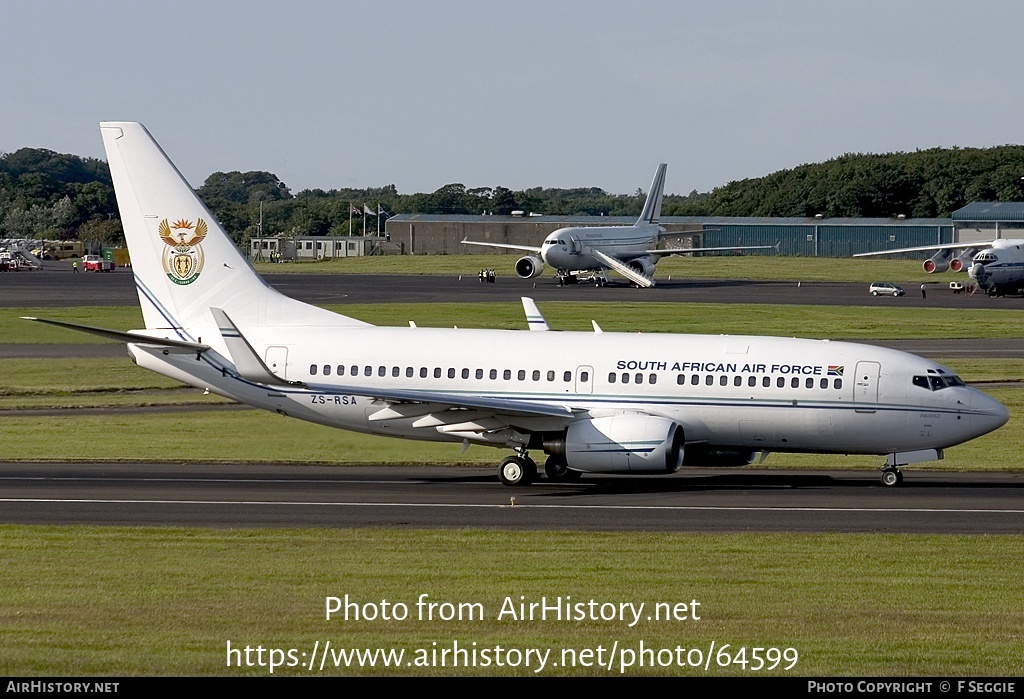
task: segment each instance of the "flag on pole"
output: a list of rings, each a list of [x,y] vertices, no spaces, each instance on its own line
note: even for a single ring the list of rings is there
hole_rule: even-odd
[[[350,214],[353,215],[358,216],[362,216],[362,211],[358,208],[353,205],[351,206],[350,207]]]
[[[375,215],[375,214],[374,210],[364,203],[363,206],[363,210],[365,214],[370,215]]]
[[[381,215],[382,214],[386,216],[390,216],[389,215],[382,207],[378,202],[377,209],[377,215]]]

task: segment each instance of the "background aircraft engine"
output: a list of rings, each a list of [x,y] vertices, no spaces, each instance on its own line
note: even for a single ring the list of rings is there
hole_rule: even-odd
[[[932,257],[924,261],[923,266],[924,271],[929,274],[939,272],[944,272],[949,268],[948,255],[949,255],[948,251],[939,251]]]
[[[515,265],[515,272],[519,277],[527,279],[538,276],[544,270],[544,262],[539,258],[532,255],[528,255],[519,259]]]
[[[949,266],[950,270],[954,272],[961,272],[970,267],[972,259],[976,253],[976,249],[967,249],[958,256],[950,261]]]
[[[630,260],[627,264],[631,269],[645,276],[649,277],[653,276],[655,269],[655,263],[649,258],[643,257]]]
[[[684,430],[680,425],[666,418],[639,414],[629,414],[580,420],[569,425],[565,441],[565,457],[569,468],[587,472],[675,472],[682,465],[684,454]]]

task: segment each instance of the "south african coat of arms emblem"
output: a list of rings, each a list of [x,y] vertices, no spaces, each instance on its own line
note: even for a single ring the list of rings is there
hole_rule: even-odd
[[[166,245],[162,257],[163,268],[172,282],[181,285],[188,285],[197,279],[202,270],[204,262],[204,255],[200,244],[208,233],[208,225],[202,218],[198,218],[196,224],[182,218],[170,224],[166,218],[160,222],[158,229],[159,235]]]

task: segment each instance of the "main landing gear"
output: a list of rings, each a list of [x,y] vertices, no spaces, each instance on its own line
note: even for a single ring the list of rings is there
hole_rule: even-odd
[[[887,487],[895,487],[903,482],[903,473],[897,468],[889,466],[882,469],[881,480],[882,484]]]
[[[499,477],[502,483],[507,486],[527,486],[538,478],[538,471],[536,462],[528,456],[526,449],[518,449],[517,455],[508,457],[502,461],[499,467]],[[549,481],[556,482],[574,481],[580,478],[581,472],[568,468],[564,456],[558,455],[550,455],[546,461],[544,471]]]

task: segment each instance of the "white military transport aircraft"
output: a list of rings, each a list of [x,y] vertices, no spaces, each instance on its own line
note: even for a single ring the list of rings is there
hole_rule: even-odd
[[[463,244],[516,250],[529,253],[517,260],[514,270],[522,278],[531,278],[540,275],[546,266],[555,268],[559,285],[575,282],[584,277],[593,278],[598,286],[607,282],[606,271],[612,269],[639,287],[651,288],[656,285],[653,276],[656,262],[663,256],[688,253],[725,252],[759,249],[773,249],[777,246],[708,247],[677,249],[656,249],[657,244],[666,231],[660,224],[660,218],[667,164],[659,164],[643,209],[637,221],[632,226],[598,226],[561,228],[549,234],[540,247],[462,240]]]
[[[979,241],[931,246],[922,246],[856,254],[852,257],[865,257],[892,254],[935,251],[934,255],[923,262],[923,270],[929,274],[951,270],[955,272],[967,271],[970,278],[977,287],[992,296],[1018,292],[1024,288],[1024,239],[995,239],[988,241]]]
[[[530,452],[547,454],[545,471],[550,479],[570,479],[584,473],[672,473],[684,465],[740,465],[773,451],[887,455],[882,482],[893,486],[901,481],[900,465],[942,458],[943,450],[994,430],[1009,419],[1006,408],[934,362],[895,350],[841,342],[773,337],[606,333],[550,332],[535,304],[525,304],[533,328],[543,332],[375,326],[285,297],[264,283],[141,124],[120,122],[100,125],[132,262],[146,328],[127,332],[43,321],[124,341],[137,364],[190,385],[283,415],[359,432],[415,439],[492,446],[515,451],[498,466],[499,479],[508,485],[527,485],[538,473]]]

